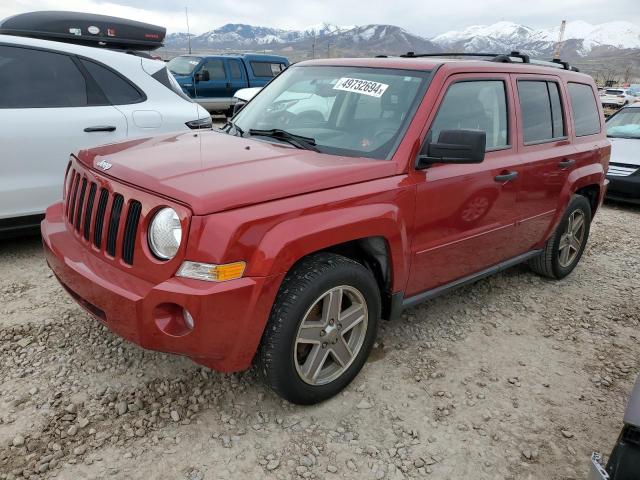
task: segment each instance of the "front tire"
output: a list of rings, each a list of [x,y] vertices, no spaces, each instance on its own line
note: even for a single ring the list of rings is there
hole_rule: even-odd
[[[561,221],[553,235],[548,241],[541,255],[529,261],[530,268],[535,272],[543,276],[554,279],[562,279],[571,273],[580,260],[586,246],[590,230],[592,215],[590,203],[584,196],[576,194],[572,197],[568,207]]]
[[[294,267],[284,280],[276,299],[265,331],[257,357],[258,368],[268,385],[279,395],[292,403],[308,405],[318,403],[334,396],[347,386],[363,367],[375,341],[381,306],[380,293],[375,279],[370,271],[361,264],[340,255],[321,253],[307,257]]]

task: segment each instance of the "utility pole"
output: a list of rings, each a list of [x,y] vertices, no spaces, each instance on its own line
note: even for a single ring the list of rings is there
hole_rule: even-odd
[[[555,46],[553,59],[560,59],[561,57],[561,51],[563,43],[566,25],[566,20],[562,20],[559,32],[559,34],[557,42]]]
[[[312,59],[315,59],[316,38],[316,32],[314,28],[313,33],[312,50]]]
[[[190,30],[189,23],[188,12],[188,8],[189,7],[185,6],[185,12],[187,28],[188,38],[188,53],[190,54],[192,53],[191,40]]]
[[[331,58],[331,47],[332,45],[330,41],[329,41],[327,45],[327,58]]]

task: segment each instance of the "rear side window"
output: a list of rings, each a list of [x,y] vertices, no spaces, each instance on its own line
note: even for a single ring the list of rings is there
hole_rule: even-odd
[[[586,136],[600,133],[601,129],[601,123],[599,111],[596,102],[591,86],[585,84],[573,83],[568,83],[568,88],[575,127],[576,136]]]
[[[110,103],[114,105],[122,105],[138,103],[146,100],[139,90],[121,76],[110,70],[89,60],[81,59],[83,65],[98,85],[105,95]]]
[[[524,143],[537,143],[565,137],[564,118],[558,83],[553,82],[540,81],[518,81],[518,90],[523,126]]]
[[[504,82],[499,80],[479,81],[466,81],[455,83],[449,87],[440,107],[431,128],[431,133],[433,140],[437,141],[442,130],[478,130],[486,132],[486,148],[489,150],[508,146],[508,121],[506,95]]]
[[[18,47],[0,46],[0,108],[44,108],[81,107],[88,105],[86,80],[72,59],[67,55]]]
[[[285,65],[281,63],[265,62],[252,61],[250,64],[252,69],[255,76],[260,77],[275,77],[285,69]]]
[[[242,76],[240,68],[239,61],[235,60],[229,60],[228,64],[230,68],[230,74],[232,79],[240,79],[243,77]]]

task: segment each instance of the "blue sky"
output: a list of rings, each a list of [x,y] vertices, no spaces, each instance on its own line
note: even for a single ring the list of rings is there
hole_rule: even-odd
[[[400,26],[414,33],[429,37],[451,30],[462,29],[471,25],[492,23],[505,20],[524,24],[536,28],[547,28],[558,25],[562,19],[599,23],[616,20],[626,20],[640,25],[640,5],[637,0],[618,0],[614,2],[598,0],[539,0],[532,2],[496,0],[457,0],[453,2],[426,0],[350,0],[173,0],[48,0],[0,0],[0,18],[17,13],[35,10],[70,10],[100,13],[137,19],[166,26],[170,32],[186,31],[184,7],[189,5],[191,33],[202,33],[227,23],[243,23],[284,28],[300,28],[324,22],[342,25],[361,25],[371,23],[387,23]]]

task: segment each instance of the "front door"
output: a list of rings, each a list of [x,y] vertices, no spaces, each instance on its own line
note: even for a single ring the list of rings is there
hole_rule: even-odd
[[[411,296],[468,276],[524,252],[523,240],[516,237],[517,199],[522,170],[518,163],[511,86],[508,75],[492,74],[489,78],[477,75],[455,75],[449,79],[440,95],[438,111],[426,137],[437,140],[441,130],[473,129],[487,132],[487,151],[485,161],[479,164],[456,165],[452,164],[436,164],[418,174],[415,223],[412,247],[412,264],[405,295]]]
[[[195,73],[199,77],[199,81],[195,80],[196,98],[230,98],[230,86],[223,59],[213,57],[205,59],[202,63],[200,69]]]

